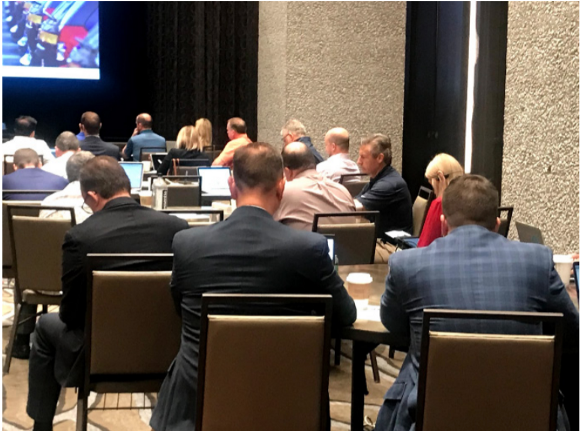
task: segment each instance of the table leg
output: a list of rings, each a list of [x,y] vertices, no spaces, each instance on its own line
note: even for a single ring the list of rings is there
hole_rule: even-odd
[[[352,385],[351,408],[351,431],[362,431],[364,419],[364,397],[368,394],[366,382],[365,369],[366,355],[378,345],[364,342],[353,341],[352,362]]]

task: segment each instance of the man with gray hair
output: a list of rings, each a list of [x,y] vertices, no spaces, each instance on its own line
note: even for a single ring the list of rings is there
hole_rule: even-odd
[[[49,172],[67,179],[66,165],[68,161],[76,152],[80,151],[80,146],[79,141],[75,135],[75,134],[69,131],[63,131],[57,138],[55,144],[55,154],[57,158],[45,164],[42,169]]]
[[[360,172],[357,164],[349,158],[349,133],[345,128],[336,127],[327,132],[324,139],[325,146],[325,150],[329,157],[327,160],[317,165],[317,171],[324,176],[335,182],[340,182],[341,175],[352,174],[359,174]]]
[[[281,131],[281,135],[284,148],[292,142],[301,142],[309,148],[314,157],[316,164],[321,163],[324,159],[313,145],[309,136],[306,136],[307,132],[305,126],[301,122],[296,119],[291,119],[286,122]]]
[[[87,151],[80,151],[73,154],[69,159],[66,165],[66,171],[67,177],[70,183],[62,190],[47,197],[42,201],[42,206],[52,206],[74,208],[76,221],[77,224],[81,223],[93,213],[89,207],[85,208],[79,181],[81,168],[90,160],[96,156]],[[40,214],[40,218],[47,218],[68,219],[70,215],[69,211],[43,210]]]

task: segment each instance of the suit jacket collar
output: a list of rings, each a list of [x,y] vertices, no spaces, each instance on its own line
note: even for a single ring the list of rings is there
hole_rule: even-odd
[[[480,235],[486,233],[495,233],[482,226],[476,225],[465,225],[456,228],[449,233],[446,237],[452,236],[453,237],[472,235]]]
[[[260,207],[247,205],[238,208],[234,210],[229,219],[235,219],[247,217],[257,217],[273,220],[273,216],[264,209]]]
[[[129,197],[121,197],[111,200],[106,203],[102,209],[102,211],[105,210],[109,210],[114,209],[125,206],[135,206],[139,205],[133,198]]]

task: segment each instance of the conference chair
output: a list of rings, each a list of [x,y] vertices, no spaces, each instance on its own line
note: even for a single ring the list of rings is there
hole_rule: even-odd
[[[343,265],[372,264],[374,260],[377,234],[376,233],[379,215],[379,211],[358,211],[354,212],[328,213],[318,213],[314,215],[314,219],[311,231],[323,234],[333,234],[335,238],[335,243],[336,255],[338,259],[338,264]],[[331,217],[338,219],[346,217],[356,218],[359,217],[372,217],[373,221],[361,223],[356,222],[343,224],[319,224],[320,219]]]
[[[17,205],[40,206],[42,201],[2,201],[2,252],[3,256],[2,271],[2,278],[10,279],[14,278],[14,272],[12,266],[12,250],[8,218],[8,211],[7,209],[9,205],[13,206]],[[24,215],[34,217],[38,217],[40,210],[37,208],[28,208],[17,211],[17,215]]]
[[[6,357],[3,372],[9,373],[13,347],[18,325],[22,324],[20,317],[22,306],[26,304],[37,305],[42,305],[42,313],[48,312],[48,305],[59,305],[61,300],[62,245],[66,232],[76,224],[74,209],[51,206],[23,205],[8,205],[7,210],[12,257],[12,267],[15,279],[14,294],[14,317],[6,352]],[[43,219],[36,216],[18,215],[25,213],[31,214],[43,210],[51,210],[68,211],[71,219]]]
[[[3,199],[4,201],[7,195],[21,194],[19,195],[44,195],[43,198],[48,196],[61,190],[2,190]]]
[[[186,175],[182,176],[176,175],[169,175],[160,177],[171,182],[168,186],[167,193],[167,203],[166,207],[197,207],[201,205],[202,181],[201,176]]]
[[[139,161],[143,162],[144,161],[151,161],[150,157],[151,153],[159,153],[163,150],[159,147],[141,147],[139,151]]]
[[[347,188],[353,198],[359,194],[362,190],[366,184],[368,184],[370,180],[368,174],[359,173],[361,174],[347,174],[341,175],[340,180],[340,184]]]
[[[499,234],[507,238],[509,231],[513,213],[513,206],[508,206],[506,207],[498,207],[498,216],[500,219],[500,225],[498,231]],[[504,212],[506,213],[506,217],[502,217]]]
[[[420,234],[426,218],[431,203],[435,197],[433,190],[425,187],[421,186],[419,190],[418,195],[413,204],[412,210],[413,214],[413,237],[418,237]]]
[[[198,175],[198,167],[207,167],[211,165],[211,160],[204,158],[199,159],[172,159],[172,169],[173,175]]]
[[[167,208],[158,211],[184,219],[189,223],[189,227],[205,227],[224,220],[224,210],[220,209],[216,209],[208,207],[204,208],[199,207],[197,208]]]
[[[10,154],[12,155],[4,155],[3,160],[3,168],[2,166],[3,171],[3,175],[7,175],[14,172],[13,159],[14,155]],[[39,154],[38,156],[40,160],[41,164],[44,164],[44,158],[42,154]]]
[[[173,148],[177,148],[177,142],[175,141],[168,141],[167,139],[166,144],[166,152],[168,152]]]
[[[422,330],[421,353],[415,429],[419,431],[445,430],[452,431],[512,430],[517,431],[556,431],[563,323],[561,313],[541,313],[441,310],[424,310]],[[432,322],[443,325],[446,321],[454,319],[457,323],[466,320],[494,320],[502,322],[514,321],[534,325],[544,323],[554,326],[554,336],[443,332],[429,328]]]
[[[202,294],[200,346],[195,430],[204,431],[217,429],[247,431],[255,430],[304,431],[322,431],[326,429],[329,421],[328,414],[329,346],[331,325],[332,297],[328,295],[264,295]],[[273,312],[274,307],[299,307],[317,311],[320,315],[309,315],[282,316],[250,315],[235,310],[258,305]],[[212,313],[215,307],[221,310],[220,314]],[[224,413],[228,405],[228,414]]]
[[[79,386],[77,406],[77,431],[87,431],[88,398],[91,391],[100,394],[145,393],[158,392],[170,365],[179,350],[181,333],[181,321],[168,290],[171,274],[172,254],[88,254],[87,293],[83,377]],[[166,268],[166,270],[135,270],[137,264],[142,268]],[[131,400],[129,408],[144,408],[145,398],[143,405],[134,407]],[[105,400],[100,410],[108,409]],[[97,268],[111,268],[106,270]]]

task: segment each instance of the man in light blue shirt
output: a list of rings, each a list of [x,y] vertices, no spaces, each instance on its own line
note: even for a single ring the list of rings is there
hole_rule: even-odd
[[[147,148],[146,152],[166,152],[166,143],[165,138],[153,132],[152,127],[152,117],[146,113],[142,113],[136,117],[136,127],[132,136],[124,148],[122,152],[127,158],[131,158],[135,161],[140,161],[140,152],[142,148]]]

